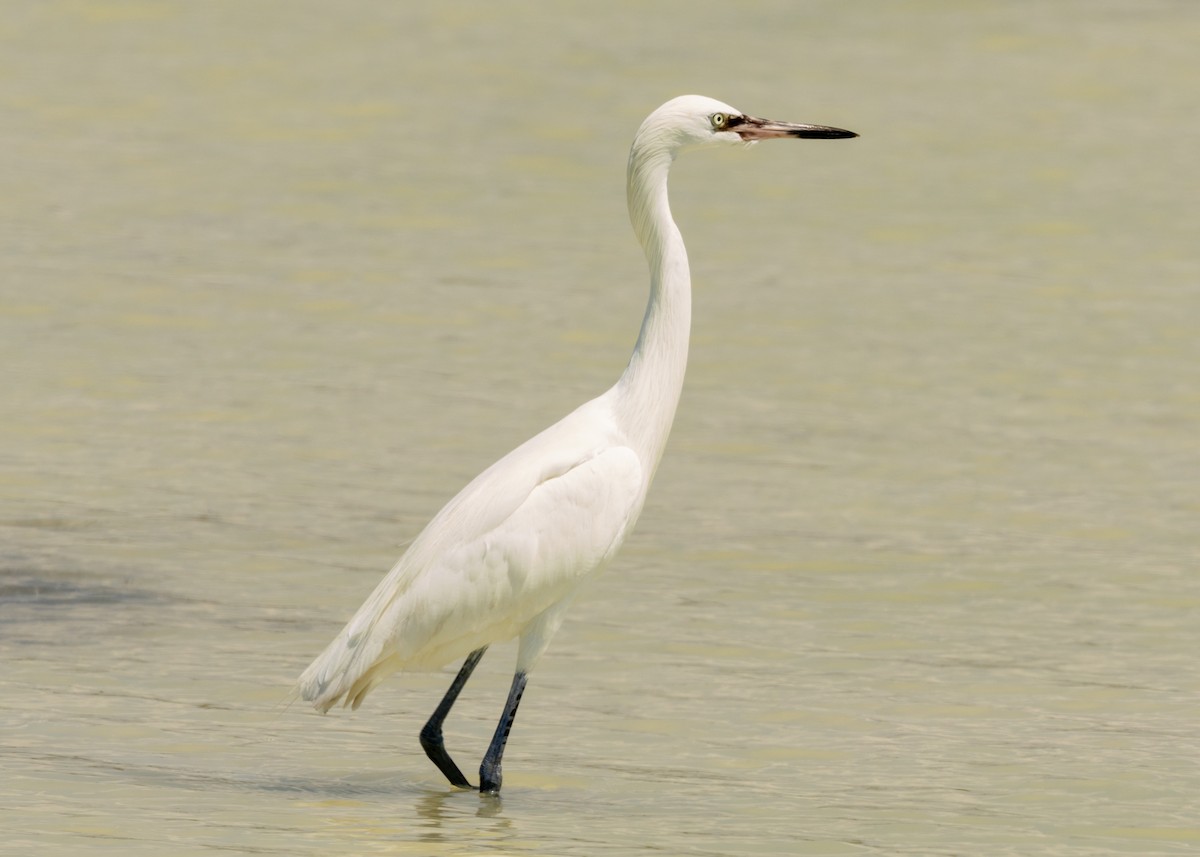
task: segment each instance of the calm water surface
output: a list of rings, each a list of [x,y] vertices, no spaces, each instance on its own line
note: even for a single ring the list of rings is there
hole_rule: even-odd
[[[351,3],[198,4],[137,1],[9,4],[0,31],[0,353],[5,377],[0,424],[0,852],[16,854],[820,854],[1184,854],[1200,849],[1200,530],[1200,278],[1194,85],[1200,6],[1168,1],[1035,4],[636,3],[601,6]],[[609,573],[592,585],[533,677],[507,756],[502,800],[448,790],[415,741],[449,674],[397,676],[357,712],[320,717],[287,701],[290,686],[433,512],[482,466],[612,382],[625,363],[645,301],[645,272],[624,218],[623,161],[636,123],[668,96],[705,92],[764,116],[848,126],[864,135],[855,143],[783,143],[680,160],[673,203],[692,252],[696,294],[692,365],[674,435],[638,531]],[[515,653],[511,644],[490,652],[447,727],[451,749],[473,770],[499,713]]]

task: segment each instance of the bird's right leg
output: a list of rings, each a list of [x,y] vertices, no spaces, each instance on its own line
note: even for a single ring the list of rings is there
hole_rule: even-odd
[[[471,674],[486,651],[487,645],[470,653],[440,703],[422,729],[420,735],[420,742],[427,756],[447,778],[452,785],[463,788],[473,788],[446,751],[443,738],[442,726],[452,707]]]

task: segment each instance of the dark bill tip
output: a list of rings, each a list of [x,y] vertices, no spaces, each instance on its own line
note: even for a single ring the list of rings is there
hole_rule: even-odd
[[[790,135],[802,138],[817,139],[841,139],[854,138],[860,136],[855,132],[831,126],[824,126],[812,125],[795,129]]]

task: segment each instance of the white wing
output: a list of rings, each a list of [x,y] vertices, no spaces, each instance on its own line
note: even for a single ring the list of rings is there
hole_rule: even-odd
[[[622,444],[601,396],[515,449],[478,476],[438,513],[323,654],[300,677],[300,694],[324,711],[341,699],[356,706],[370,689],[392,671],[403,668],[438,667],[486,643],[515,636],[539,614],[571,593],[587,575],[603,566],[616,551],[640,510],[646,487],[642,465],[633,450]]]

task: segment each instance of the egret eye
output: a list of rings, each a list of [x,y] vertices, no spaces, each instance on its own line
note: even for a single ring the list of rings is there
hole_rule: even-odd
[[[718,112],[713,114],[710,118],[711,124],[715,130],[721,130],[727,125],[729,118],[727,114]]]

